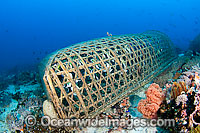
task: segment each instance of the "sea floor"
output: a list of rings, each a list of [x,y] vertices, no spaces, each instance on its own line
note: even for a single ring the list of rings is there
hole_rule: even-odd
[[[27,115],[31,114],[37,117],[41,117],[44,116],[42,106],[43,101],[47,99],[47,96],[45,91],[42,87],[39,79],[37,71],[21,71],[20,73],[7,75],[7,77],[0,77],[2,79],[0,85],[0,132],[12,132],[19,131],[21,132],[30,131],[29,127],[24,124],[24,119]],[[178,61],[173,62],[172,66],[152,81],[158,84],[162,87],[167,81],[171,80],[174,75],[176,71],[182,64],[186,62],[185,67],[190,67],[200,62],[199,56],[194,58],[188,61],[186,56],[179,57]],[[145,99],[145,91],[149,88],[150,83],[139,89],[141,90],[129,96],[130,102],[130,113],[133,118],[141,118],[142,114],[138,111],[136,107],[138,103],[141,99]],[[156,127],[137,127],[131,130],[120,130],[122,131],[114,130],[109,132],[157,132],[155,131],[161,132],[165,132],[161,129]],[[110,130],[109,128],[93,128],[85,128],[84,131],[89,133],[96,132],[106,132]],[[42,129],[45,131],[49,131],[48,127]]]
[[[12,132],[19,131],[23,132],[24,128],[24,119],[28,114],[41,115],[41,117],[43,113],[42,110],[42,104],[45,98],[47,98],[44,89],[42,89],[41,84],[34,78],[28,78],[28,79],[21,81],[18,82],[14,81],[10,81],[10,84],[4,85],[8,87],[5,90],[1,89],[0,94],[1,99],[0,102],[0,132]],[[21,75],[10,75],[7,77],[13,76],[13,78],[24,76],[24,75],[19,74]],[[35,72],[21,72],[24,73],[31,73],[34,75]]]
[[[9,84],[5,90],[1,90],[0,92],[1,98],[0,103],[0,132],[12,132],[19,131],[23,132],[25,128],[25,131],[29,131],[29,128],[24,126],[24,119],[27,115],[31,114],[43,116],[42,103],[47,97],[45,92],[40,83],[40,82],[33,78],[29,82],[25,82],[25,84],[21,83],[22,84]],[[137,108],[134,108],[138,103],[140,100],[145,98],[145,91],[148,87],[151,84],[147,84],[140,90],[142,91],[138,91],[138,94],[131,95],[130,98],[131,105],[129,109],[130,109],[130,114],[134,117],[142,117],[142,114],[137,111]],[[91,133],[92,132],[100,132],[104,131],[105,132],[111,130],[108,128],[87,128],[85,132]],[[141,131],[157,131],[156,127],[147,128],[143,128],[139,127],[140,128],[135,128],[131,131],[130,129],[129,132],[136,131],[140,132]],[[121,132],[128,132],[125,130],[121,130]],[[114,132],[118,132],[116,129]]]
[[[24,122],[23,122],[25,117],[30,114],[39,115],[43,116],[42,107],[42,102],[47,98],[45,92],[40,90],[42,90],[40,83],[35,82],[34,84],[31,82],[26,84],[17,86],[13,84],[8,86],[8,87],[5,91],[1,91],[1,100],[0,127],[0,132],[7,132],[24,131]],[[140,119],[142,116],[142,114],[138,112],[137,108],[134,108],[138,103],[140,100],[145,98],[145,91],[148,87],[151,84],[148,84],[144,86],[145,89],[141,89],[141,91],[137,94],[131,95],[130,98],[131,105],[129,109],[130,109],[130,114],[131,114],[133,118],[139,117]],[[157,131],[156,127],[147,128],[143,127],[139,127],[128,131],[128,132],[132,132],[132,131],[136,132],[136,131],[140,132]],[[85,129],[87,130],[84,131],[88,133],[97,132],[105,132],[111,130],[108,128],[91,128],[93,127]],[[127,132],[127,131],[128,130],[121,130],[120,132]],[[119,132],[119,131],[115,130],[114,132]],[[27,132],[28,130],[28,126],[26,130]]]

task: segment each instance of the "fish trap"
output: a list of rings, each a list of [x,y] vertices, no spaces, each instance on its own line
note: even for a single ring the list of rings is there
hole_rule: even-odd
[[[140,34],[135,34],[115,36],[106,37],[79,43],[69,47],[59,50],[48,57],[48,63],[44,66],[46,67],[43,78],[47,91],[59,117],[60,118],[92,118],[99,114],[109,107],[115,104],[134,91],[137,92],[138,88],[144,85],[150,81],[171,64],[170,63],[175,58],[174,47],[169,38],[163,33],[156,31],[148,31]]]

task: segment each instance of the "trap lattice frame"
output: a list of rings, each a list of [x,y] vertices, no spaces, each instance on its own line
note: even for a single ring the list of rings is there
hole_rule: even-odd
[[[50,58],[48,65],[47,65],[43,79],[49,95],[60,118],[79,118],[94,117],[123,98],[132,91],[137,91],[137,89],[148,82],[167,66],[174,59],[173,46],[168,37],[162,33],[155,31],[150,31],[142,34],[137,34],[117,36],[113,36],[89,41],[77,44],[63,49],[59,51]]]

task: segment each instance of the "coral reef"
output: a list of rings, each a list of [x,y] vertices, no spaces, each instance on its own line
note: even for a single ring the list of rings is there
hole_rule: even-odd
[[[167,99],[169,100],[164,100],[159,109],[157,113],[158,117],[162,118],[163,119],[174,119],[175,121],[175,127],[172,128],[168,127],[163,127],[171,131],[175,132],[188,132],[191,130],[192,132],[198,129],[196,127],[200,125],[200,113],[199,115],[200,109],[200,94],[199,85],[200,81],[199,74],[198,72],[200,68],[198,64],[189,69],[188,71],[184,71],[183,69],[180,77],[174,81],[173,80],[173,84],[168,90],[172,91],[170,98]]]

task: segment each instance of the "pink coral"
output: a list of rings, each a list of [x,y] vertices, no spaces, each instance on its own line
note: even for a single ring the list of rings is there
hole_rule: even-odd
[[[146,104],[146,106],[138,106],[139,113],[140,111],[142,113],[144,118],[150,118],[148,119],[156,118],[157,114],[156,116],[156,113],[159,108],[159,105],[158,105],[154,103],[150,104]],[[141,102],[140,100],[140,105],[144,105],[142,102],[144,101]]]
[[[158,84],[152,83],[154,84],[151,84],[146,93],[147,101],[150,103],[155,103],[159,105],[161,104],[164,97],[163,92],[162,94],[162,89],[160,88]]]
[[[158,105],[154,103],[150,104],[149,104],[145,107],[148,108],[151,112],[156,113],[159,108],[159,105]]]
[[[150,103],[154,103],[158,105],[160,105],[162,102],[161,98],[160,98],[153,94],[152,94],[148,96],[147,97],[147,101]]]
[[[140,100],[139,104],[138,102],[138,106],[137,108],[139,112],[143,114],[143,117],[148,118],[156,118],[157,115],[156,114],[159,108],[160,104],[161,104],[164,97],[164,95],[161,88],[160,88],[158,84],[153,83],[153,84],[150,85],[150,86],[146,92],[146,97],[148,98],[141,100]]]
[[[145,109],[146,104],[148,104],[147,100],[145,99],[144,99],[140,100],[140,102],[138,103],[138,107],[137,107],[139,111],[139,112],[143,112]]]

